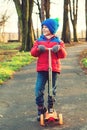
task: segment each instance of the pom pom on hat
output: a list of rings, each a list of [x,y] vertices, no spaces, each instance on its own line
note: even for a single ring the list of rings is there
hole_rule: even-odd
[[[47,26],[51,33],[54,34],[55,34],[59,26],[59,19],[58,18],[52,19],[53,18],[49,18],[45,20],[44,20],[41,25],[43,26],[43,25]]]

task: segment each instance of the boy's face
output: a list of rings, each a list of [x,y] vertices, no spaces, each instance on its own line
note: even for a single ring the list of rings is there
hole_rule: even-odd
[[[44,36],[52,35],[50,31],[47,26],[43,25],[42,30]]]

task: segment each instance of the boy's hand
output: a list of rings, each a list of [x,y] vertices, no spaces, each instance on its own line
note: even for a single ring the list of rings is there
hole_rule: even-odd
[[[46,49],[44,45],[38,45],[38,47],[39,51],[44,52]]]
[[[52,47],[52,51],[55,53],[57,53],[60,48],[60,45],[56,45]]]

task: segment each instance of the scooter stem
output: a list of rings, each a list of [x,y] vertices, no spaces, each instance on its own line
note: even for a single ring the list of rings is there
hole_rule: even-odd
[[[53,92],[52,94],[52,66],[51,53],[51,48],[48,48],[49,56],[48,55],[49,61],[49,80],[48,87],[49,89],[48,90],[49,96],[52,96]]]

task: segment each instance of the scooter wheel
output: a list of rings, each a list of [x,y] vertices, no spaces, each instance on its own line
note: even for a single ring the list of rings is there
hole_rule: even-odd
[[[62,125],[63,123],[63,117],[61,113],[59,115],[59,125]]]
[[[44,123],[44,115],[42,113],[40,116],[40,125],[42,126],[46,125]]]

